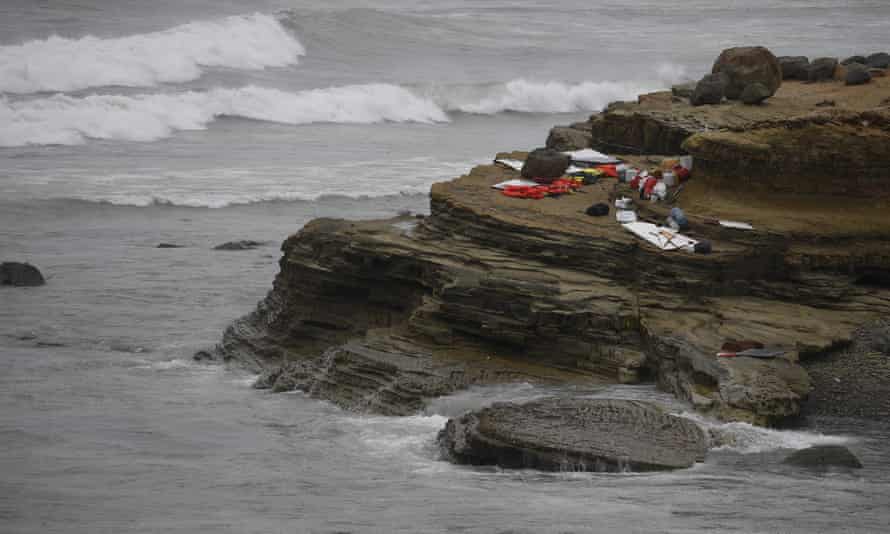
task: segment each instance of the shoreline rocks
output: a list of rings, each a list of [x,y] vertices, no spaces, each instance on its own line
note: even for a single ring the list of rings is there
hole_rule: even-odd
[[[6,285],[20,287],[31,287],[44,285],[46,282],[44,277],[40,271],[34,266],[28,263],[12,262],[2,262],[0,265],[0,285]]]
[[[476,465],[497,465],[504,468],[531,468],[549,471],[593,471],[600,472],[651,471],[687,468],[704,459],[709,445],[704,432],[690,420],[667,414],[653,404],[639,401],[598,399],[562,399],[552,398],[522,404],[502,403],[449,420],[437,438],[445,457],[457,463]]]
[[[861,462],[847,447],[839,445],[817,445],[808,448],[796,451],[787,457],[783,462],[787,464],[810,469],[818,469],[822,470],[832,468],[839,468],[858,469],[863,467]]]

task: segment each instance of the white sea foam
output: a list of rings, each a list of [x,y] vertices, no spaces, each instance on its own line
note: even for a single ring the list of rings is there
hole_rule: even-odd
[[[27,93],[42,91],[70,91],[94,87],[115,85],[137,87],[152,86],[161,83],[179,83],[199,78],[204,67],[222,67],[240,69],[256,69],[293,65],[305,51],[301,43],[272,16],[256,14],[245,16],[234,16],[218,20],[192,22],[157,32],[104,39],[92,36],[71,39],[55,36],[14,45],[0,47],[0,92]]]
[[[398,86],[383,84],[368,84],[304,91],[295,93],[252,86],[234,89],[220,88],[204,92],[191,91],[182,93],[130,95],[95,95],[79,98],[59,94],[51,97],[16,101],[0,100],[0,146],[49,145],[70,145],[83,143],[87,139],[109,139],[131,141],[153,141],[168,137],[176,131],[203,129],[219,116],[231,116],[296,125],[321,122],[340,123],[413,122],[429,123],[447,121],[447,115],[432,102],[425,100]]]

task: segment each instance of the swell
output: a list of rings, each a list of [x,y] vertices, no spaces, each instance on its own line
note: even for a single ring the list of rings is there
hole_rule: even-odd
[[[72,91],[104,86],[148,87],[164,83],[181,83],[199,78],[206,67],[221,67],[239,69],[259,69],[292,65],[306,52],[303,46],[275,17],[258,13],[253,15],[233,16],[217,20],[191,22],[162,31],[103,39],[88,35],[77,39],[53,36],[16,45],[0,46],[0,92],[24,94],[49,91]]]

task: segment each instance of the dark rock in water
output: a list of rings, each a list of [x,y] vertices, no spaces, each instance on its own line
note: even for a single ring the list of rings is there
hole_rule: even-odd
[[[845,77],[845,85],[860,85],[865,84],[871,81],[871,76],[867,68],[863,65],[856,63],[854,63],[847,66],[847,71]]]
[[[761,103],[771,96],[772,96],[768,88],[761,83],[757,82],[747,85],[739,98],[744,104],[751,105],[756,105]]]
[[[725,96],[729,99],[739,99],[746,86],[756,82],[762,83],[772,96],[780,86],[783,76],[782,70],[778,60],[767,48],[759,46],[752,47],[737,47],[724,50],[713,64],[712,73],[724,72],[728,75],[729,80],[725,90]]]
[[[807,80],[811,82],[833,80],[835,69],[837,68],[838,62],[836,58],[829,58],[817,58],[812,61],[808,70]]]
[[[241,240],[239,241],[227,242],[213,247],[213,250],[226,250],[230,251],[245,250],[251,250],[266,245],[266,242],[247,240]]]
[[[686,83],[678,84],[671,86],[672,95],[676,97],[685,98],[690,98],[695,90],[697,84],[694,82],[688,82]]]
[[[216,359],[216,357],[210,351],[202,350],[195,353],[192,357],[194,361],[212,361]]]
[[[647,471],[686,468],[704,459],[707,449],[707,440],[702,430],[692,421],[667,414],[654,404],[640,401],[599,399],[569,399],[551,398],[522,404],[497,403],[487,408],[450,420],[438,438],[443,453],[455,462],[476,465],[497,465],[507,468],[533,468],[552,471]]]
[[[885,69],[890,67],[890,54],[883,52],[872,54],[866,58],[865,64],[869,67]]]
[[[865,56],[858,55],[854,55],[845,59],[839,63],[844,66],[856,63],[861,64],[867,64],[867,60]]]
[[[808,58],[804,56],[782,56],[776,59],[778,59],[782,73],[783,79],[808,80],[808,76],[807,72],[810,64]]]
[[[863,466],[859,459],[846,447],[839,445],[818,445],[809,448],[800,450],[792,454],[784,460],[784,463],[797,466],[810,468],[823,469],[831,467],[856,468],[862,468]]]
[[[551,129],[546,142],[547,148],[559,151],[572,151],[590,147],[592,142],[592,136],[589,128],[585,130],[569,126],[558,126]]]
[[[570,157],[556,150],[545,148],[536,149],[529,153],[521,170],[521,174],[524,178],[550,180],[560,177],[564,174],[570,163]]]
[[[178,244],[168,243],[164,242],[157,245],[156,248],[161,249],[183,248],[183,246]]]
[[[39,286],[45,284],[45,279],[39,270],[34,266],[27,263],[11,262],[0,263],[0,285],[23,286]]]
[[[725,89],[728,83],[728,79],[726,75],[722,73],[710,74],[703,77],[697,84],[690,98],[690,103],[695,106],[719,104],[723,100]]]

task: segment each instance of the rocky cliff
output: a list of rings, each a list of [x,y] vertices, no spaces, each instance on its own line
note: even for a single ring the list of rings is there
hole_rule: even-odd
[[[779,198],[724,185],[745,160],[712,145],[720,135],[761,135],[786,128],[797,119],[781,107],[768,114],[763,108],[730,106],[718,133],[683,103],[658,95],[635,104],[616,104],[587,123],[551,132],[550,143],[586,143],[631,155],[643,164],[640,153],[706,152],[723,154],[729,165],[703,164],[678,200],[691,219],[693,237],[711,240],[715,252],[708,255],[661,251],[635,238],[611,217],[589,217],[583,212],[592,202],[609,202],[624,191],[612,180],[585,187],[582,193],[539,200],[508,198],[490,187],[518,173],[496,165],[482,165],[459,179],[434,185],[430,194],[431,215],[370,222],[317,219],[286,240],[273,289],[253,313],[229,327],[215,354],[243,361],[264,373],[257,386],[283,390],[298,388],[351,409],[389,414],[413,414],[429,399],[470,385],[523,380],[538,382],[596,381],[619,382],[654,381],[662,388],[723,419],[775,424],[796,415],[813,386],[799,359],[835,350],[849,342],[855,329],[890,310],[890,222],[883,201],[795,194]],[[842,137],[844,151],[869,146],[886,133],[879,121],[865,125],[861,136],[847,119],[819,123],[813,133],[817,141]],[[745,338],[786,348],[785,356],[773,359],[715,357],[723,342]],[[807,142],[816,159],[804,161],[785,151],[779,163],[794,170],[828,158]],[[706,223],[713,217],[750,221],[756,229],[742,232]],[[640,210],[641,217],[661,221],[670,206],[646,203]],[[881,154],[876,154],[873,179],[889,183]],[[690,137],[711,135],[697,145]]]

